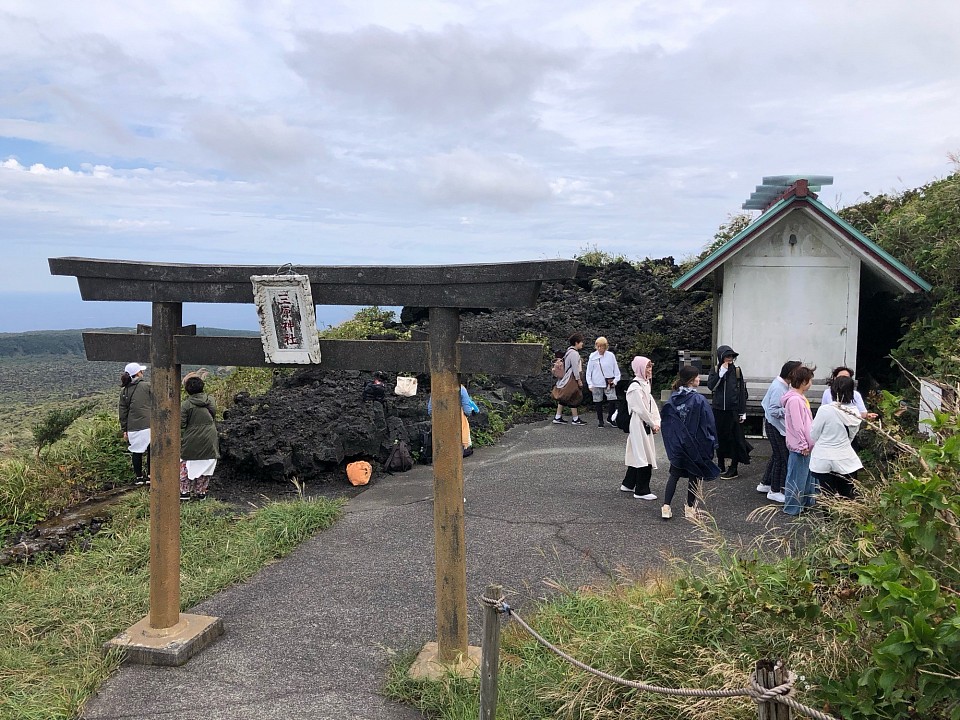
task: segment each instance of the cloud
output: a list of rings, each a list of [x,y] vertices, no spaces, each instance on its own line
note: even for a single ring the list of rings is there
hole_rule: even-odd
[[[433,202],[445,205],[475,204],[514,212],[518,212],[550,199],[553,194],[549,183],[538,171],[517,158],[502,156],[485,156],[464,147],[451,152],[430,157],[424,161],[424,169],[427,175],[420,186],[424,196]]]
[[[399,32],[376,26],[368,26],[349,33],[305,31],[297,34],[299,48],[288,54],[288,63],[311,87],[320,92],[329,92],[431,122],[471,119],[527,103],[550,74],[570,69],[574,64],[572,55],[509,36],[490,40],[459,26],[449,26],[437,32],[414,30]]]
[[[217,159],[236,172],[255,174],[270,174],[291,168],[304,166],[324,154],[323,146],[316,134],[305,128],[292,126],[283,118],[277,115],[268,115],[248,118],[222,112],[207,112],[194,117],[185,128],[202,147],[210,151]]]

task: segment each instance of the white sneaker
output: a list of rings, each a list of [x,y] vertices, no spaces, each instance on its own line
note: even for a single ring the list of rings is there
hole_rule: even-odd
[[[785,497],[784,493],[780,492],[768,492],[766,496],[768,500],[779,503],[785,503]]]
[[[668,520],[672,518],[672,510],[670,505],[663,504],[661,508],[661,516],[663,520]]]
[[[695,506],[690,506],[684,505],[684,514],[685,518],[693,520],[698,518],[698,511]]]
[[[658,499],[656,495],[652,493],[646,493],[648,494],[640,495],[634,494],[633,497],[635,499],[649,500],[653,500]]]
[[[757,485],[756,490],[759,493],[771,493],[771,486],[762,483]]]
[[[633,493],[634,489],[633,488],[629,488],[624,485],[621,485],[619,489],[620,491]]]

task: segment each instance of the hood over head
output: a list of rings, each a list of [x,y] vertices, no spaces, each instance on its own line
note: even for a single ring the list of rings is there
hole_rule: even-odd
[[[722,345],[717,348],[716,354],[717,362],[718,366],[722,364],[725,356],[732,355],[738,358],[738,353],[731,347],[727,345]]]

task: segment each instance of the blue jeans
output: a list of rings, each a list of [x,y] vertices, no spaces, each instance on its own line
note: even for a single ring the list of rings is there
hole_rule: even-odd
[[[814,506],[815,498],[819,491],[817,484],[809,470],[810,456],[791,451],[788,456],[787,467],[787,472],[784,491],[785,495],[784,512],[791,515],[798,515],[804,507]]]

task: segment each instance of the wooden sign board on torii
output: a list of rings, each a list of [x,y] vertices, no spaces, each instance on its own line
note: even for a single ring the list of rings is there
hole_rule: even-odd
[[[444,266],[298,266],[297,272],[309,277],[313,302],[319,305],[412,306],[429,308],[429,341],[370,341],[320,340],[323,368],[430,372],[433,403],[434,508],[438,663],[454,664],[467,657],[467,615],[461,431],[458,373],[530,375],[541,371],[542,347],[536,344],[458,342],[460,309],[534,307],[542,281],[574,278],[578,264],[571,259],[537,262]],[[151,334],[83,333],[87,360],[150,363],[153,389],[150,508],[150,614],[107,645],[125,649],[129,660],[152,664],[180,665],[222,633],[221,619],[180,613],[179,561],[180,549],[179,461],[180,441],[180,368],[181,364],[267,366],[260,338],[196,336],[182,327],[182,303],[254,303],[250,276],[271,274],[272,269],[260,266],[171,264],[66,257],[49,259],[51,274],[76,277],[83,300],[151,302],[152,310]]]

